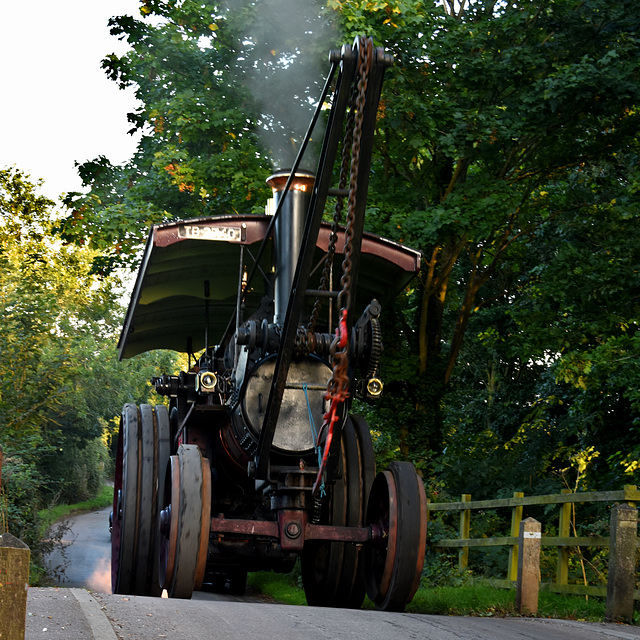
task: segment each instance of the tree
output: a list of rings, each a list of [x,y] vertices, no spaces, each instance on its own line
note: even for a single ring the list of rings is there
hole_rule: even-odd
[[[433,0],[327,0],[327,12],[341,21],[343,43],[362,33],[371,34],[395,56],[396,64],[387,72],[378,122],[369,201],[368,228],[423,250],[425,264],[419,279],[394,308],[384,310],[386,398],[372,416],[386,435],[381,441],[390,456],[413,457],[424,470],[446,449],[444,461],[456,442],[487,439],[476,451],[522,450],[520,430],[540,423],[540,397],[570,396],[608,376],[611,348],[625,344],[617,359],[635,360],[635,297],[619,323],[582,323],[584,309],[559,292],[570,283],[560,266],[585,255],[587,248],[573,254],[567,241],[579,228],[586,237],[596,220],[603,248],[595,277],[611,283],[630,265],[622,259],[606,260],[607,251],[620,255],[613,238],[633,238],[637,214],[637,182],[628,170],[637,164],[639,76],[639,16],[631,0],[541,0],[437,2]],[[144,134],[135,158],[125,167],[113,167],[101,159],[79,168],[91,193],[69,198],[75,209],[62,225],[66,238],[86,241],[103,253],[99,269],[134,260],[146,224],[170,217],[259,210],[265,197],[263,182],[269,163],[257,135],[262,128],[280,128],[284,119],[258,103],[247,89],[251,78],[284,76],[300,45],[290,41],[282,48],[281,65],[266,63],[272,50],[268,41],[244,28],[268,2],[219,3],[143,1],[142,12],[162,17],[156,26],[129,17],[113,19],[114,32],[128,38],[133,52],[122,58],[107,58],[106,68],[118,82],[137,85],[142,108],[131,119]],[[559,469],[572,456],[568,448],[564,460],[544,457]],[[550,452],[554,442],[540,438],[538,451]],[[582,347],[580,335],[589,335],[593,348]],[[323,16],[314,2],[312,16]],[[470,399],[467,414],[460,398]],[[578,375],[588,367],[591,378]],[[517,412],[509,402],[516,395]],[[311,94],[302,90],[302,103]]]
[[[602,201],[597,189],[585,194],[584,184],[603,171],[621,172],[638,133],[639,53],[637,35],[640,17],[629,2],[608,3],[597,0],[518,1],[506,4],[479,1],[441,6],[430,2],[330,2],[341,14],[348,32],[375,31],[380,42],[393,52],[397,62],[385,81],[384,102],[378,129],[378,156],[372,186],[377,228],[424,250],[425,264],[412,302],[416,320],[405,327],[406,349],[417,354],[418,379],[404,393],[409,403],[432,419],[417,437],[423,445],[412,450],[442,449],[444,438],[441,419],[444,395],[452,381],[472,316],[498,299],[507,300],[527,293],[522,285],[532,274],[520,270],[524,248],[545,228],[554,228]],[[408,438],[417,436],[404,432],[403,450],[409,453]],[[620,183],[620,191],[631,199],[630,187]]]
[[[42,549],[36,511],[59,499],[88,497],[86,482],[101,484],[98,449],[92,444],[102,438],[105,424],[118,414],[118,405],[128,401],[144,401],[150,394],[148,378],[158,367],[171,367],[169,358],[156,356],[140,359],[134,367],[116,363],[115,344],[121,310],[117,302],[118,289],[115,278],[101,279],[90,273],[94,252],[82,247],[64,244],[51,232],[55,220],[54,203],[36,193],[36,186],[18,169],[0,169],[0,311],[3,321],[0,327],[0,439],[5,455],[3,478],[7,486],[9,530],[31,546],[37,563]],[[88,451],[97,454],[89,459]]]
[[[234,0],[224,3],[187,1],[180,3],[142,1],[141,14],[160,18],[154,24],[125,15],[111,19],[111,33],[131,44],[131,51],[123,56],[108,55],[103,62],[106,73],[122,87],[133,86],[142,106],[129,116],[133,126],[131,132],[142,136],[133,159],[121,167],[111,165],[103,156],[83,164],[78,170],[90,195],[70,193],[66,201],[72,212],[60,226],[65,239],[84,242],[100,251],[95,268],[106,273],[117,265],[137,263],[141,242],[150,224],[171,219],[237,213],[262,213],[270,191],[264,182],[273,169],[292,164],[296,140],[300,139],[311,116],[312,102],[320,94],[317,50],[326,56],[326,21],[314,10],[315,0],[309,0],[310,12],[294,0],[283,2]],[[297,29],[288,31],[281,29],[283,16],[296,17]]]

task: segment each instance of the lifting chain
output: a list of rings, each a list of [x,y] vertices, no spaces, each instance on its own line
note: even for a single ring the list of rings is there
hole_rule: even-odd
[[[368,80],[373,58],[373,42],[371,38],[360,37],[358,44],[358,79],[356,92],[355,111],[352,109],[347,120],[347,124],[343,146],[340,182],[340,189],[345,188],[349,151],[350,151],[349,190],[342,268],[341,289],[337,298],[340,315],[335,337],[330,348],[333,373],[328,383],[325,398],[330,404],[318,436],[317,446],[323,448],[317,477],[313,489],[314,496],[323,491],[326,472],[326,464],[331,447],[335,423],[340,419],[340,408],[349,396],[350,381],[348,375],[349,353],[349,340],[347,318],[347,310],[350,306],[351,297],[353,238],[353,229],[355,222],[362,128]],[[331,265],[328,261],[333,259],[337,237],[337,227],[342,209],[342,202],[340,198],[336,205],[329,248],[323,274],[323,280],[329,276]],[[317,316],[311,319],[314,326]],[[324,282],[325,288],[329,284]]]
[[[338,297],[338,308],[349,308],[351,296],[351,272],[352,264],[351,260],[353,248],[353,227],[355,222],[358,176],[362,130],[367,85],[373,57],[373,42],[371,38],[365,38],[361,37],[359,43],[359,57],[356,111],[353,132],[350,179],[348,202],[348,213],[345,234],[344,259],[342,265],[343,274],[341,280],[341,290]]]
[[[342,148],[341,167],[339,180],[338,193],[334,210],[330,237],[319,286],[319,291],[327,291],[329,287],[332,268],[338,236],[338,227],[342,219],[342,213],[344,202],[344,196],[340,195],[346,188],[349,175],[351,151],[353,137],[354,111],[352,108],[348,114],[346,123],[345,132]],[[307,329],[309,333],[314,333],[321,309],[322,304],[321,297],[316,297]]]

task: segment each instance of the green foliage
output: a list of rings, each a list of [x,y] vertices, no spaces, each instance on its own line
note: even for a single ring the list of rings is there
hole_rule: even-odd
[[[37,195],[35,187],[18,169],[2,169],[0,175],[0,310],[3,320],[0,330],[0,443],[4,450],[3,482],[6,499],[6,527],[31,547],[34,565],[39,565],[48,545],[41,540],[38,510],[45,506],[53,506],[58,500],[92,496],[101,488],[109,454],[102,434],[120,405],[127,401],[141,402],[147,398],[150,390],[148,379],[158,366],[171,368],[167,356],[148,356],[139,360],[140,368],[117,363],[114,344],[119,327],[119,284],[116,278],[100,279],[90,273],[95,253],[82,247],[63,244],[51,230],[56,218],[52,202]]]
[[[556,207],[564,199],[589,201],[592,206],[558,213],[555,226],[538,229],[521,255],[518,272],[502,277],[516,293],[510,296],[496,297],[471,318],[468,331],[478,339],[462,350],[468,366],[456,375],[449,397],[448,423],[452,445],[446,453],[453,472],[462,478],[470,467],[478,469],[483,491],[493,495],[502,481],[502,468],[507,460],[514,488],[531,485],[532,479],[554,474],[560,478],[580,476],[579,486],[603,489],[637,481],[635,433],[638,414],[635,392],[638,386],[638,242],[634,200],[621,210],[616,201],[634,181],[637,168],[620,160],[620,168],[600,171],[596,185],[590,172],[577,171],[566,184],[555,184]],[[579,461],[590,450],[594,451],[581,470]]]
[[[406,612],[433,615],[468,615],[482,617],[500,617],[518,614],[515,607],[515,591],[496,588],[481,580],[448,586],[438,586],[420,587],[413,600],[407,607]],[[605,606],[604,599],[595,597],[586,598],[578,596],[555,594],[543,591],[539,595],[539,617],[597,621],[603,621]],[[303,591],[290,581],[289,576],[265,572],[249,574],[248,584],[252,588],[280,602],[298,606],[306,604]],[[369,609],[374,607],[367,598],[363,608]]]
[[[427,551],[421,579],[421,586],[427,589],[432,589],[440,587],[460,587],[470,580],[472,575],[470,570],[460,571],[457,562],[457,554]]]
[[[630,2],[555,0],[543,4],[524,0],[503,5],[478,0],[459,7],[433,2],[332,2],[349,34],[369,31],[395,56],[397,63],[387,74],[379,118],[371,200],[377,231],[423,249],[426,263],[417,290],[412,292],[414,317],[395,318],[396,333],[407,340],[406,350],[417,364],[395,395],[415,410],[411,426],[420,442],[396,440],[398,451],[433,448],[445,452],[444,465],[456,493],[463,480],[489,493],[504,484],[504,469],[509,468],[513,488],[551,471],[560,471],[594,433],[583,422],[606,421],[617,396],[630,403],[637,387],[635,363],[636,222],[638,210],[637,167],[639,19]],[[600,459],[617,456],[632,467],[635,451],[626,459],[622,439]],[[561,405],[567,419],[543,418],[542,405],[556,412]],[[620,424],[620,434],[632,427],[634,417]]]
[[[637,316],[638,116],[638,16],[629,3],[555,1],[546,3],[517,2],[497,8],[494,3],[472,2],[457,15],[428,3],[332,3],[342,11],[348,29],[373,29],[399,61],[385,84],[385,101],[379,124],[380,168],[374,178],[378,230],[423,247],[427,264],[422,277],[409,352],[420,357],[426,393],[413,392],[416,408],[425,402],[429,416],[443,415],[443,477],[452,491],[492,498],[505,484],[514,489],[546,484],[552,474],[561,479],[590,445],[601,454],[591,460],[580,481],[606,488],[633,481],[637,465],[635,390],[638,386]],[[437,432],[416,413],[414,423],[426,443],[437,443]],[[446,386],[437,387],[426,377],[443,368]],[[410,337],[402,322],[396,331]]]
[[[309,1],[302,7],[290,0],[276,12],[268,1],[230,0],[226,2],[147,3],[140,12],[158,17],[154,22],[129,16],[114,17],[110,22],[112,34],[127,41],[132,49],[121,57],[111,54],[102,61],[107,75],[122,87],[133,86],[141,108],[128,116],[133,126],[131,132],[142,136],[131,162],[115,167],[103,156],[80,165],[79,172],[90,194],[70,193],[66,201],[72,211],[59,226],[65,239],[86,243],[100,251],[93,266],[100,272],[110,272],[116,265],[136,265],[140,246],[150,224],[177,218],[262,212],[270,191],[265,182],[273,167],[290,166],[311,115],[311,105],[320,93],[319,51],[324,62],[331,38],[330,25],[317,1]],[[282,12],[298,22],[295,29],[281,29]]]
[[[419,589],[412,603],[406,608],[408,612],[436,615],[469,615],[483,617],[500,617],[518,614],[515,607],[515,591],[497,589],[480,580],[467,585],[441,587],[430,589]],[[538,617],[601,621],[604,617],[605,604],[603,599],[594,597],[587,599],[583,597],[549,593],[542,590],[539,596]]]
[[[102,485],[94,497],[77,503],[61,504],[49,509],[41,510],[38,514],[41,520],[43,533],[55,523],[65,518],[80,514],[105,508],[110,506],[113,501],[113,487],[110,485]]]
[[[64,503],[72,503],[88,499],[96,495],[103,485],[104,478],[107,477],[106,469],[110,467],[109,452],[101,436],[80,447],[74,444],[68,445],[61,451],[52,456],[42,465],[44,473],[51,478],[62,478],[65,482],[58,484],[59,488],[54,496],[55,500]]]
[[[268,595],[278,601],[297,606],[302,606],[306,605],[306,601],[304,592],[297,583],[297,581],[288,575],[279,574],[272,572],[249,573],[248,580],[248,585],[252,588]]]
[[[141,105],[129,118],[141,139],[134,159],[118,168],[101,157],[78,167],[89,193],[68,196],[72,211],[58,224],[65,238],[95,249],[93,268],[101,273],[135,261],[149,223],[180,217],[260,211],[267,195],[264,183],[271,162],[297,137],[293,111],[306,117],[321,76],[328,43],[349,42],[356,34],[370,34],[395,57],[396,64],[387,71],[376,131],[367,223],[370,230],[422,249],[424,267],[417,281],[383,317],[385,397],[374,407],[363,410],[373,429],[379,464],[398,458],[412,459],[426,478],[437,476],[454,494],[468,492],[480,499],[519,489],[543,493],[566,485],[604,489],[639,480],[638,253],[640,176],[638,162],[640,18],[632,0],[518,0],[509,3],[475,0],[462,4],[419,0],[309,2],[307,12],[289,12],[301,20],[275,44],[269,33],[274,16],[268,2],[143,2],[143,19],[116,17],[111,30],[132,45],[129,54],[104,58],[105,72],[122,86],[134,86]],[[284,133],[287,143],[262,142],[262,131]],[[47,360],[52,377],[63,361],[52,353]],[[326,27],[331,21],[341,23],[341,37]],[[286,85],[299,69],[302,85]],[[277,95],[263,100],[273,86]]]

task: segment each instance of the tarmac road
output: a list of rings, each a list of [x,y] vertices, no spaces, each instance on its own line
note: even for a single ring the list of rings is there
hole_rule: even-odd
[[[26,640],[153,640],[160,638],[175,640],[245,640],[249,638],[288,640],[300,639],[329,640],[339,639],[398,640],[416,639],[433,640],[640,640],[640,627],[622,625],[525,618],[478,618],[437,616],[288,606],[262,602],[255,599],[198,592],[192,600],[172,600],[110,594],[110,540],[108,530],[108,509],[73,518],[65,547],[68,562],[65,585],[85,588],[28,589]],[[60,556],[51,556],[50,563],[60,561]]]
[[[154,640],[158,638],[173,640],[271,640],[339,640],[343,639],[396,640],[640,640],[640,628],[623,625],[525,618],[473,618],[391,613],[360,610],[325,609],[250,602],[191,600],[175,600],[90,593],[82,589],[29,589],[26,640]]]
[[[68,520],[68,530],[62,539],[62,544],[47,557],[47,562],[57,586],[68,588],[84,588],[94,592],[111,594],[111,539],[108,529],[108,518],[111,507],[74,517]],[[258,602],[264,599],[248,596],[242,597],[202,591],[194,594],[194,599],[203,600],[214,600]]]
[[[110,565],[111,543],[108,528],[108,519],[110,507],[102,510],[96,511],[71,518],[68,524],[70,528],[62,538],[62,548],[56,548],[47,558],[48,565],[54,574],[60,577],[56,582],[62,587],[81,587],[110,594]]]

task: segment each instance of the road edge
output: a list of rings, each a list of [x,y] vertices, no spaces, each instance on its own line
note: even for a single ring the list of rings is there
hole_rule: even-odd
[[[79,588],[71,588],[69,589],[80,605],[86,620],[91,629],[94,640],[119,640],[109,620],[99,604],[87,590]]]

